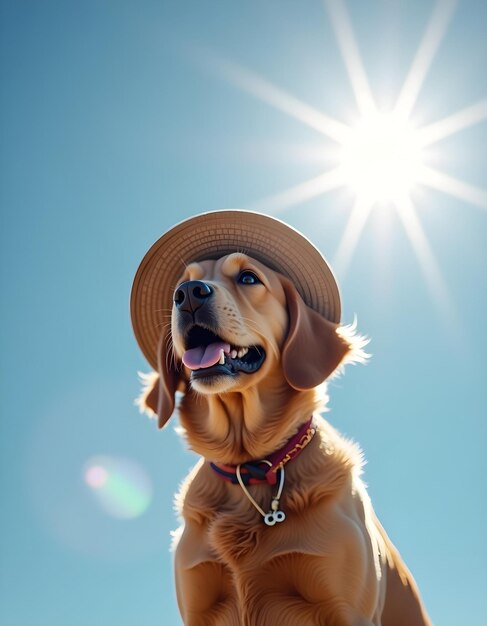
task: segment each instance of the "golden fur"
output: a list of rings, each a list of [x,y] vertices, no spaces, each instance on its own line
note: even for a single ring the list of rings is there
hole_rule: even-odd
[[[184,523],[177,535],[175,554],[175,571],[178,602],[184,623],[189,626],[290,626],[305,625],[352,626],[423,626],[431,624],[421,603],[414,580],[377,520],[360,477],[362,463],[360,450],[315,413],[322,405],[318,386],[344,363],[364,359],[363,340],[350,330],[330,323],[306,306],[289,280],[244,254],[236,253],[218,259],[189,265],[179,281],[202,280],[214,289],[208,304],[217,323],[217,335],[235,346],[262,346],[267,358],[256,373],[191,380],[191,372],[180,363],[185,347],[179,311],[174,306],[171,327],[164,332],[159,345],[159,373],[148,379],[140,406],[157,414],[161,428],[173,412],[176,389],[184,392],[178,411],[188,445],[203,457],[186,480],[177,501]],[[233,464],[263,458],[281,447],[314,412],[318,429],[315,437],[300,455],[285,466],[286,479],[280,505],[287,515],[284,522],[268,528],[240,487],[222,480],[210,469],[209,461]],[[265,484],[248,488],[263,509],[267,511],[274,489]],[[243,270],[252,270],[262,282],[251,285],[240,284],[237,279]]]

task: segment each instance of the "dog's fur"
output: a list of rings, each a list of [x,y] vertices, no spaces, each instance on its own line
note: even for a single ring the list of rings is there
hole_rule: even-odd
[[[189,265],[179,281],[200,280],[211,286],[213,293],[189,323],[174,305],[171,324],[161,336],[159,348],[159,372],[149,379],[140,401],[143,408],[158,415],[161,428],[173,413],[175,391],[184,391],[179,407],[180,421],[190,447],[203,457],[186,480],[177,500],[184,522],[178,534],[175,561],[177,597],[184,624],[194,626],[285,626],[308,625],[351,626],[431,626],[413,579],[376,517],[360,477],[362,463],[360,450],[337,433],[325,420],[315,414],[318,432],[303,452],[286,465],[281,507],[287,520],[269,528],[239,486],[223,481],[211,469],[209,461],[234,464],[265,457],[282,446],[312,414],[324,407],[318,386],[346,362],[363,359],[363,340],[345,328],[336,326],[305,305],[290,280],[244,254],[236,253]],[[212,330],[230,344],[243,347],[257,345],[264,349],[266,358],[258,372],[191,380],[191,371],[180,364],[190,323],[213,326]],[[274,489],[265,484],[248,487],[255,500],[267,512]],[[253,271],[262,283],[247,285],[237,281],[243,269]]]

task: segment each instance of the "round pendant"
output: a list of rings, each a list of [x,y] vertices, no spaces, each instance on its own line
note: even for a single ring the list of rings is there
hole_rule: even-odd
[[[274,512],[268,512],[264,517],[264,521],[266,525],[271,526],[275,525],[276,521],[274,514]]]
[[[286,517],[285,513],[282,511],[278,510],[276,511],[272,511],[268,513],[264,516],[264,521],[266,525],[271,526],[275,525],[276,523],[280,523],[284,521]]]

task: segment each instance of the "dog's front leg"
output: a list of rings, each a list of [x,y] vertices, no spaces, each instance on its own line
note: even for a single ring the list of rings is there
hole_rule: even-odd
[[[185,626],[241,626],[241,620],[239,615],[237,599],[232,577],[226,566],[217,560],[207,544],[204,527],[191,521],[187,520],[180,534],[175,551],[175,572],[177,597],[179,608]]]
[[[238,610],[235,593],[230,575],[224,566],[216,562],[204,562],[190,569],[183,569],[176,564],[176,589],[179,608],[185,626],[241,626],[241,621]]]

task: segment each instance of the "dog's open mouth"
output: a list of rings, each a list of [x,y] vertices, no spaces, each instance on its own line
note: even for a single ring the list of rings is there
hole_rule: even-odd
[[[192,371],[192,378],[200,378],[218,375],[235,375],[241,372],[250,374],[256,372],[261,366],[265,359],[265,351],[259,346],[252,346],[244,347],[232,345],[221,338],[212,331],[196,324],[189,331],[185,340],[186,349],[182,358],[183,364]]]

